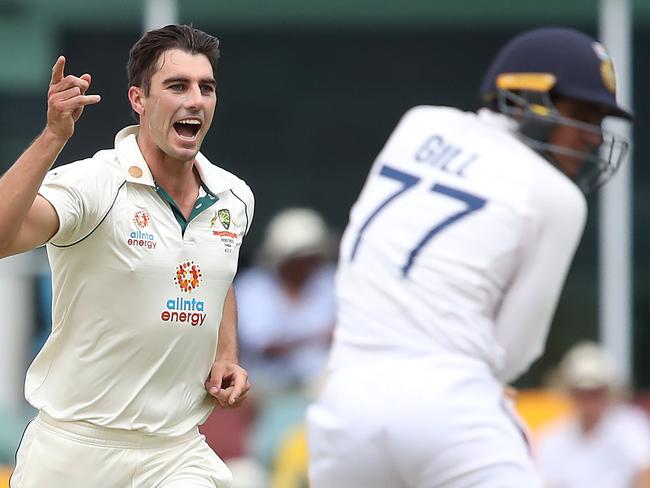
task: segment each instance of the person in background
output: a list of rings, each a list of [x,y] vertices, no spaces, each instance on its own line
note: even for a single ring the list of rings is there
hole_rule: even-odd
[[[242,362],[246,366],[259,394],[309,385],[320,378],[326,362],[335,318],[334,267],[329,258],[331,241],[329,229],[321,216],[315,210],[304,208],[289,208],[275,215],[269,223],[259,252],[257,265],[241,273],[235,283],[235,292],[239,306],[239,332]]]
[[[538,446],[538,463],[548,488],[650,488],[650,424],[645,412],[624,402],[625,385],[614,359],[604,348],[595,343],[581,342],[568,351],[560,365],[559,377],[574,406],[574,412],[571,417],[541,431]]]
[[[334,266],[331,260],[331,233],[322,217],[312,208],[288,208],[275,215],[267,225],[264,238],[258,253],[256,265],[240,274],[235,283],[235,292],[240,310],[238,331],[240,339],[242,364],[246,367],[255,386],[255,393],[252,399],[256,414],[250,428],[249,443],[250,455],[268,469],[272,477],[285,441],[304,424],[304,413],[323,374],[329,350],[336,311],[334,291]]]

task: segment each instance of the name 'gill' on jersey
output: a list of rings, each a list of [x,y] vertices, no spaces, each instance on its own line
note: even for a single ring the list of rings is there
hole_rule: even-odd
[[[330,368],[336,368],[382,357],[414,357],[435,354],[451,354],[484,360],[500,377],[511,378],[521,372],[541,352],[563,280],[584,224],[586,208],[583,196],[570,180],[522,143],[508,129],[509,120],[486,109],[472,114],[449,108],[422,106],[410,110],[401,120],[374,163],[361,194],[351,210],[350,219],[342,240],[337,285],[339,311]],[[537,237],[553,230],[564,245],[555,263],[547,263],[549,290],[538,301],[537,318],[532,321],[515,311],[526,303],[511,303],[520,292],[527,293],[526,259],[537,269],[540,257],[534,249]],[[510,358],[511,341],[521,341]],[[570,209],[561,213],[558,206]]]

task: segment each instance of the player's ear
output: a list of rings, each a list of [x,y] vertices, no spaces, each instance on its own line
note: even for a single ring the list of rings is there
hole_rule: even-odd
[[[144,97],[143,88],[135,86],[131,86],[128,91],[128,97],[133,111],[139,115],[143,115],[144,111]]]

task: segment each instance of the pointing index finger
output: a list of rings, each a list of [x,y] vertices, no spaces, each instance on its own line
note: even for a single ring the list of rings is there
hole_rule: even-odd
[[[59,56],[52,69],[52,72],[50,85],[56,84],[62,80],[64,72],[65,62],[66,61],[64,56]]]

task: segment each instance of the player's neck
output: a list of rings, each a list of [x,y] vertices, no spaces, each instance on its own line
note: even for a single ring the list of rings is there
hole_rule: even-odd
[[[151,172],[156,185],[162,187],[174,200],[179,205],[189,200],[193,204],[198,194],[198,190],[200,186],[200,178],[195,168],[195,158],[185,161],[174,158],[167,154],[147,137],[138,137],[138,145],[143,156]]]
[[[161,159],[146,160],[156,184],[162,187],[176,201],[182,200],[186,198],[188,194],[196,196],[200,183],[200,178],[194,166],[193,161],[183,163],[169,158],[159,158]]]

